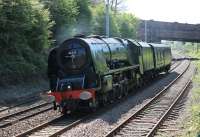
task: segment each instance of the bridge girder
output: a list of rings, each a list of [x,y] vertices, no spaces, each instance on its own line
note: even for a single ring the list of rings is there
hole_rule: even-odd
[[[164,22],[156,21],[148,20],[150,21],[146,21],[147,23],[147,27],[146,25],[147,31],[147,41],[150,42],[159,42],[162,40],[178,41],[189,42],[195,42],[200,43],[200,24],[188,24],[178,23]],[[145,25],[144,20],[141,20],[139,25],[137,38],[144,41],[145,39]]]

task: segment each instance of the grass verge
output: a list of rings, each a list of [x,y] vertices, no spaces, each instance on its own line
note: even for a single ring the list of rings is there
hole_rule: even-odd
[[[184,131],[181,136],[182,137],[200,137],[200,61],[196,61],[192,62],[196,65],[197,70],[195,75],[192,80],[193,84],[192,92],[191,96],[192,95],[190,103],[188,108],[187,109],[189,115],[185,121],[184,127]],[[183,50],[180,54],[188,55],[195,58],[199,58],[200,60],[200,51],[199,53],[191,51],[183,52]]]

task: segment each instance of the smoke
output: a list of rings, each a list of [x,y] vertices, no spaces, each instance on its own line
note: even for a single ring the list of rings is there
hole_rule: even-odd
[[[78,34],[82,34],[86,35],[86,36],[91,34],[92,27],[91,22],[92,21],[85,17],[81,17],[83,18],[79,18],[77,22],[71,25],[64,25],[60,26],[57,28],[56,29],[56,36],[55,34],[56,44],[58,45],[65,41],[65,40],[74,36]]]
[[[76,26],[75,24],[73,31],[74,29],[73,33],[76,34],[82,34],[87,35],[91,34],[92,26],[91,22],[91,18],[89,17],[84,16],[80,16],[78,20],[77,21]]]
[[[72,37],[72,33],[73,29],[72,26],[68,25],[64,25],[57,27],[56,30],[55,38],[57,46],[58,45],[62,43],[62,42],[71,37]]]

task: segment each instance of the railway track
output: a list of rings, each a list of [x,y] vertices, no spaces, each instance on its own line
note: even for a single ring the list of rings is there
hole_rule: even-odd
[[[43,113],[52,109],[54,107],[50,104],[52,103],[46,103],[47,102],[34,106],[30,107],[30,108],[15,112],[4,116],[0,117],[0,128],[4,128],[11,125],[23,120],[24,120],[39,114],[42,113]]]
[[[171,72],[177,68],[181,63],[181,61],[177,61],[172,64],[170,69],[169,72]]]
[[[41,136],[56,137],[61,134],[74,127],[91,117],[88,115],[81,118],[73,119],[68,119],[64,116],[61,116],[44,123],[38,126],[26,131],[25,132],[18,135],[15,137],[30,137]]]
[[[160,124],[158,129],[157,130],[155,135],[154,135],[155,137],[166,136],[177,136],[177,133],[179,133],[183,132],[183,128],[182,130],[181,125],[179,122],[179,119],[184,112],[185,110],[185,106],[188,99],[188,91],[189,93],[188,89],[175,105],[173,109],[166,117],[164,121]],[[192,86],[190,85],[188,88],[189,88]]]
[[[155,97],[150,100],[143,106],[137,111],[118,125],[115,128],[105,135],[105,137],[118,136],[137,136],[135,137],[142,136],[149,137],[154,135],[159,128],[162,123],[163,122],[174,107],[185,91],[190,83],[190,79],[187,83],[180,91],[181,92],[175,92],[171,89],[173,89],[173,85],[180,79],[187,70],[189,68],[190,62],[189,62],[185,70],[174,80],[165,88],[155,96]]]
[[[0,113],[6,111],[7,111],[14,108],[27,104],[35,101],[39,98],[35,96],[33,97],[27,98],[26,100],[16,104],[9,107],[2,106],[0,109]]]
[[[83,118],[79,118],[76,120],[69,119],[62,117],[64,116],[58,117],[42,124],[38,126],[24,132],[16,136],[17,137],[25,137],[30,136],[28,137],[38,136],[42,136],[55,137],[62,134],[63,133],[67,131],[81,123],[86,120],[92,117],[94,117],[100,114],[101,114],[108,109],[113,107],[113,105],[111,105],[104,109],[103,109],[92,115],[81,117]],[[176,66],[176,67],[180,65],[180,63]]]
[[[175,69],[180,65],[182,61],[181,61],[178,59],[185,58],[185,56],[177,55],[175,55],[179,57],[173,58],[176,60],[172,61],[170,71],[171,72]]]

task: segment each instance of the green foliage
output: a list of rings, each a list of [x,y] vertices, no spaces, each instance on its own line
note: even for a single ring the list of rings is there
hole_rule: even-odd
[[[193,56],[197,56],[197,54],[199,54],[200,43],[196,43],[186,42],[171,42],[171,45],[173,45],[172,48],[173,49],[180,52],[188,54],[192,54]]]
[[[50,22],[48,10],[43,8],[43,5],[36,0],[2,0],[0,8],[0,55],[1,53],[0,62],[0,75],[1,79],[0,80],[0,84],[13,83],[17,83],[20,81],[25,81],[32,78],[30,76],[36,76],[36,77],[40,74],[45,71],[45,64],[44,51],[49,47],[50,43],[49,39],[50,33],[49,29],[52,27],[52,22]]]
[[[92,28],[92,33],[98,35],[104,35],[106,34],[105,29],[105,6],[102,2],[101,4],[96,6],[92,8],[93,16],[92,25],[93,23]],[[119,28],[117,22],[115,15],[113,12],[110,12],[110,36],[120,36]]]
[[[52,17],[52,21],[53,19],[56,23],[56,25],[54,26],[58,27],[64,25],[69,25],[74,22],[75,22],[75,18],[78,13],[77,4],[75,0],[44,0],[44,1],[46,5],[49,9],[51,13]]]
[[[121,36],[121,37],[126,38],[136,38],[136,34],[138,23],[138,19],[132,14],[124,13],[120,13],[117,17],[119,29]]]
[[[90,0],[76,0],[79,13],[78,14],[76,18],[76,23],[73,27],[75,28],[74,33],[75,34],[82,34],[89,35],[91,31],[91,27],[92,23],[91,25],[92,14],[90,8]]]
[[[50,11],[51,15],[53,21],[55,21],[55,24],[52,30],[53,32],[53,39],[57,41],[58,45],[60,43],[67,38],[70,37],[73,31],[73,27],[72,27],[76,22],[76,18],[79,12],[78,11],[77,1],[75,0],[41,0],[46,6]]]
[[[190,107],[188,108],[188,112],[190,115],[190,117],[188,117],[186,122],[184,123],[185,129],[184,133],[180,136],[185,137],[199,137],[200,135],[200,63],[199,61],[195,61],[192,63],[194,63],[197,69],[197,72],[192,80],[192,86],[193,84],[192,91],[192,98],[190,102]],[[200,52],[198,52],[197,47],[200,45],[197,43],[193,43],[185,42],[187,43],[174,42],[173,48],[178,52],[185,55],[197,58],[200,58]]]
[[[104,11],[103,13],[104,8],[102,4],[98,6],[96,6],[91,8],[92,12],[92,24],[94,24],[90,27],[92,27],[92,33],[98,35],[103,35],[104,33],[103,29],[105,24],[104,23]]]
[[[73,35],[82,33],[87,35],[90,34],[91,28],[91,21],[92,15],[89,7],[90,5],[90,1],[88,0],[53,0],[55,1],[49,0],[45,0],[45,2],[44,2],[50,10],[50,11],[52,15],[52,20],[54,20],[56,24],[54,27],[53,32],[54,36],[53,38],[57,41],[57,45],[58,44],[62,42],[66,39],[73,36]]]
[[[182,135],[185,137],[185,136],[188,137],[193,137],[197,136],[196,137],[200,136],[200,100],[199,102],[200,98],[200,87],[199,83],[200,79],[200,74],[198,73],[195,77],[193,81],[194,88],[192,90],[192,101],[191,108],[188,109],[190,109],[189,112],[191,114],[187,122],[186,124],[185,122],[185,129],[186,129],[184,134]],[[198,65],[198,71],[200,71],[200,67]]]
[[[121,33],[119,29],[120,29],[118,23],[119,20],[118,19],[116,14],[113,13],[115,12],[111,12],[110,17],[110,36],[113,37],[121,37]]]
[[[40,0],[48,7],[50,11],[52,16],[52,20],[54,20],[56,24],[54,27],[53,32],[54,36],[53,38],[57,41],[57,45],[58,44],[62,42],[66,39],[76,34],[83,34],[88,35],[92,34],[101,35],[105,35],[105,5],[104,1],[99,1],[99,3],[94,5],[91,4],[91,0],[53,0],[55,1],[49,0]],[[124,13],[120,13],[110,10],[110,36],[117,37],[123,36],[129,38],[135,38],[136,34],[137,20],[132,14]]]
[[[138,20],[134,15],[126,13],[116,13],[112,11],[110,11],[110,36],[113,37],[117,37],[132,38],[136,38],[136,31],[138,23]],[[105,35],[105,7],[104,3],[102,3],[96,6],[93,6],[91,10],[92,10],[93,15],[92,24],[92,33],[94,34],[101,35]]]
[[[92,10],[93,15],[91,16],[93,17],[92,22],[93,26],[92,24],[92,33],[98,35],[105,35],[105,15],[104,10],[105,12],[104,5],[102,4],[99,5],[92,8]]]
[[[0,86],[9,83],[15,84],[21,81],[31,80],[40,76],[44,77],[46,72],[47,60],[47,51],[51,46],[52,40],[56,40],[58,44],[64,40],[76,34],[81,33],[88,35],[92,34],[105,35],[105,4],[103,0],[99,1],[96,5],[92,4],[90,0],[0,0],[0,56]],[[133,15],[129,14],[110,11],[110,31],[111,37],[120,37],[135,38],[137,22],[137,19]]]

